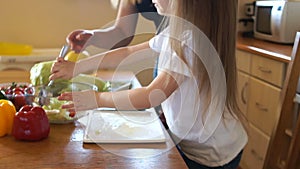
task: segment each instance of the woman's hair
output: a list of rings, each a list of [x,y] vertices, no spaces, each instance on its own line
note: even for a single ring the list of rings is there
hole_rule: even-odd
[[[246,128],[247,121],[243,114],[240,110],[237,103],[237,94],[236,71],[236,60],[235,56],[236,42],[236,28],[237,22],[236,18],[237,14],[237,0],[170,0],[170,7],[173,12],[174,10],[173,16],[174,15],[188,21],[200,29],[207,37],[211,42],[219,55],[221,61],[225,72],[227,92],[226,100],[225,102],[226,106],[230,112],[232,114],[240,119]],[[174,49],[182,60],[185,61],[182,50],[182,46],[174,40],[170,39],[172,48]],[[203,76],[203,63],[199,63],[194,67],[196,68],[195,72],[200,72],[197,77],[201,78],[200,81],[203,82],[203,80],[209,81],[207,74]],[[181,26],[176,23],[176,24],[170,19],[169,24],[172,38],[172,32],[174,36],[179,34],[175,31]]]

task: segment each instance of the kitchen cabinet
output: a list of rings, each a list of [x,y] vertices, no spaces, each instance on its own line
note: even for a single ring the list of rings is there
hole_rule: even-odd
[[[34,62],[30,62],[22,63],[16,61],[15,57],[9,58],[7,58],[11,56],[7,56],[3,59],[0,59],[0,83],[22,82],[26,82],[29,83],[30,81],[30,69],[34,64]]]
[[[245,148],[241,163],[241,167],[244,169],[262,169],[264,164],[265,157],[267,152],[270,139],[276,122],[279,115],[279,111],[277,105],[279,104],[280,94],[286,71],[287,64],[283,62],[248,52],[243,50],[237,49],[236,57],[238,73],[238,101],[241,109],[248,119],[249,125],[249,142]]]

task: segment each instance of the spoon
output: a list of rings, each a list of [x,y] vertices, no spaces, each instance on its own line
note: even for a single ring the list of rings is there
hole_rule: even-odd
[[[47,86],[43,85],[41,86],[38,96],[38,102],[40,106],[47,105],[50,103],[50,97],[53,97],[53,92],[51,92],[50,88],[53,87],[54,81],[55,80],[51,80],[48,84]],[[58,57],[63,58],[65,57],[70,47],[68,46],[70,45],[64,45],[61,50]]]
[[[68,45],[64,45],[61,50],[58,57],[60,58],[64,58],[69,50],[70,46]],[[54,80],[51,80],[48,84],[48,86],[52,86],[54,82]]]

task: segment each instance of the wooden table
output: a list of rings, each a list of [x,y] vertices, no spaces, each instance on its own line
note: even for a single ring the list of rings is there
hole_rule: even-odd
[[[0,138],[0,168],[6,169],[27,168],[42,168],[46,169],[51,168],[66,168],[70,169],[83,168],[113,168],[120,169],[124,168],[135,169],[184,169],[188,168],[167,133],[167,140],[165,143],[133,144],[87,144],[83,143],[84,126],[77,122],[69,124],[51,124],[51,129],[49,137],[41,141],[33,142],[20,141],[16,140],[11,136],[7,136]],[[101,73],[98,75],[108,80],[109,73]],[[122,77],[132,78],[132,74],[126,72]]]

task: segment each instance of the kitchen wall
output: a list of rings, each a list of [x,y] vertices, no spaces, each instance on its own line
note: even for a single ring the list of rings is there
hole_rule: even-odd
[[[41,0],[8,0],[0,0],[0,15],[1,19],[0,34],[0,42],[11,42],[31,44],[36,48],[55,48],[59,47],[65,42],[65,38],[69,32],[75,29],[84,28],[90,29],[102,27],[114,21],[117,11],[111,4],[111,1],[118,1],[116,0]],[[154,25],[140,16],[141,20],[138,29],[149,29],[154,30]],[[239,18],[245,18],[244,9],[244,4],[253,2],[253,0],[239,0]],[[238,29],[241,31],[251,30],[252,26],[252,22],[246,26],[239,22]]]
[[[0,32],[0,42],[11,42],[29,44],[36,48],[60,48],[65,42],[66,36],[73,30],[82,28],[87,29],[91,29],[103,27],[108,24],[112,24],[118,11],[112,6],[111,1],[119,1],[117,0],[8,0],[0,0],[0,17],[1,21]],[[139,24],[138,22],[137,32],[154,32],[155,30],[153,23],[139,16]],[[244,10],[244,4],[254,2],[251,0],[239,0],[239,18],[245,17]],[[150,82],[152,78],[151,70],[145,70],[147,75],[141,75],[142,83],[146,84]],[[238,23],[238,28],[240,31],[251,30],[251,24],[245,27],[242,23]],[[144,61],[143,64],[148,65],[153,65],[154,61],[150,60],[148,61]],[[130,70],[140,70],[140,66],[132,65]]]
[[[110,0],[8,0],[0,0],[0,16],[1,20],[0,33],[0,42],[12,42],[29,44],[37,48],[60,48],[65,42],[65,38],[70,31],[81,28],[89,29],[102,27],[114,21],[117,11],[111,4]],[[146,20],[140,19],[145,28],[154,30],[154,25]]]
[[[0,0],[0,16],[1,20],[0,33],[0,42],[10,42],[27,44],[32,45],[35,49],[40,48],[60,48],[65,42],[66,36],[73,30],[82,28],[87,29],[101,28],[113,23],[117,13],[117,9],[111,3],[111,1],[117,2],[117,0],[8,0]],[[154,65],[154,59],[152,58],[148,60],[145,60],[139,64],[130,65],[125,69],[135,72],[143,85],[148,84],[152,79],[152,70],[150,69],[144,70],[140,68],[143,66],[150,67]],[[147,32],[155,32],[155,27],[153,22],[147,20],[140,16],[136,32],[140,33]],[[139,36],[134,39],[133,43],[137,43],[153,36],[148,34],[144,36]],[[4,66],[0,62],[0,69]]]

